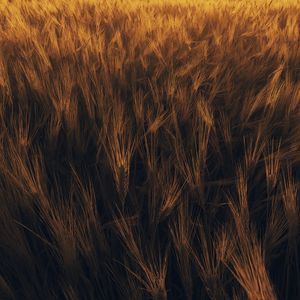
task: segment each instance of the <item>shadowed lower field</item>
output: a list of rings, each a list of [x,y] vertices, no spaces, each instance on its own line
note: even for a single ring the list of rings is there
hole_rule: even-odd
[[[300,297],[299,234],[300,144],[300,3],[296,1],[216,1],[102,1],[4,1],[0,5],[0,299],[32,300],[37,299],[133,299],[212,299],[257,300],[296,299]]]

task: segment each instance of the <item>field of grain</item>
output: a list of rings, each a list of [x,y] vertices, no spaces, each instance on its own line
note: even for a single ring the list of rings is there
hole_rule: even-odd
[[[110,300],[176,299],[251,300],[300,299],[299,191],[300,185],[300,1],[192,0],[106,0],[1,0],[0,5],[0,300],[64,299],[69,300],[97,299]]]

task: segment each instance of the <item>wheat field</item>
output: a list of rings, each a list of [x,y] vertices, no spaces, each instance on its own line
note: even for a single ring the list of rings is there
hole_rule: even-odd
[[[0,0],[0,300],[64,299],[69,300],[95,299],[106,300],[174,299],[251,300],[300,299],[299,225],[300,149],[300,1],[192,0],[110,0]]]

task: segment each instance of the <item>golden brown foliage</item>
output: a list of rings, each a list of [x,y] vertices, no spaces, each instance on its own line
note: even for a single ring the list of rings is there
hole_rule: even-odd
[[[252,1],[154,0],[107,1],[85,0],[1,0],[0,8],[0,299],[235,299],[264,300],[300,298],[299,231],[300,144],[300,4],[297,0]]]

